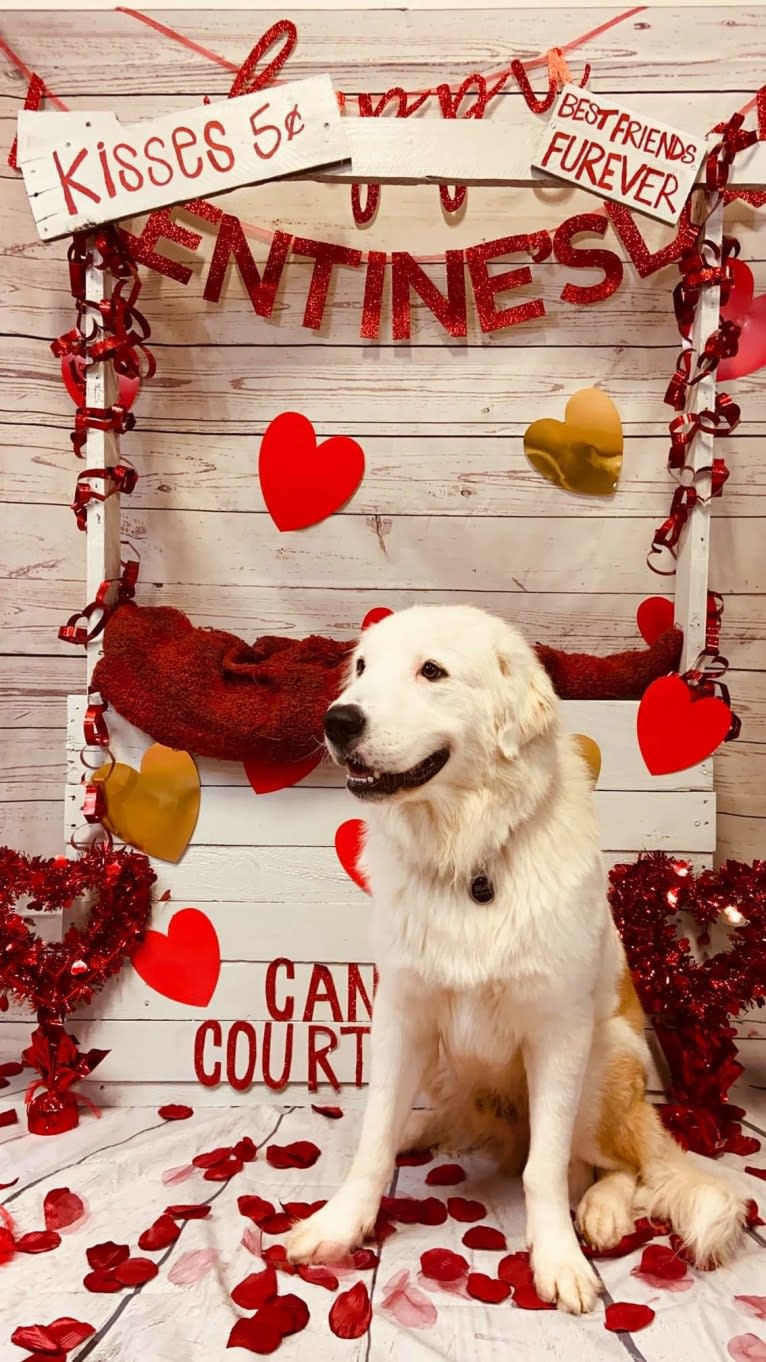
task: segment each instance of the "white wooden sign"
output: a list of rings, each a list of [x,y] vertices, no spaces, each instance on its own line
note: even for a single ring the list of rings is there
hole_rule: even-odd
[[[111,221],[145,214],[153,209],[222,192],[243,185],[279,178],[313,167],[332,165],[349,157],[346,136],[330,76],[323,75],[209,105],[203,105],[124,127],[113,113],[71,114],[21,111],[18,116],[18,160],[41,239],[50,240]]]
[[[677,223],[706,150],[706,136],[691,135],[616,105],[610,97],[599,97],[574,85],[565,85],[554,109],[533,166],[579,187],[670,224]]]

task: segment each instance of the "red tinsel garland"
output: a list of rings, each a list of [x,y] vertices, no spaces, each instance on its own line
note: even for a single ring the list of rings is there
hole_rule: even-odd
[[[100,844],[75,861],[60,855],[52,860],[25,856],[9,848],[0,848],[0,1010],[8,1010],[8,994],[37,1011],[39,1026],[22,1058],[41,1075],[27,1091],[29,1129],[35,1133],[53,1134],[77,1125],[77,1096],[68,1090],[76,1079],[88,1075],[105,1054],[101,1051],[79,1052],[76,1040],[64,1031],[62,1019],[79,1006],[87,1005],[109,977],[118,973],[124,960],[133,956],[148,926],[151,908],[151,890],[156,877],[147,858],[134,852],[115,852]],[[70,925],[60,942],[43,942],[29,927],[22,914],[66,910],[85,894],[93,896],[88,920],[82,929]],[[41,1085],[49,1090],[34,1095]]]
[[[666,1124],[685,1146],[710,1156],[726,1152],[751,1153],[760,1143],[742,1135],[738,1121],[744,1111],[726,1102],[729,1088],[741,1073],[731,1020],[749,1007],[766,1002],[766,861],[750,865],[733,861],[695,876],[688,864],[655,851],[643,855],[633,864],[615,866],[610,872],[610,902],[642,1006],[654,1024],[670,1070],[669,1104],[662,1109]],[[719,921],[734,929],[730,947],[700,961],[695,960],[688,937],[678,935],[674,919],[681,913],[690,913],[702,927],[701,946],[709,944],[708,928]]]

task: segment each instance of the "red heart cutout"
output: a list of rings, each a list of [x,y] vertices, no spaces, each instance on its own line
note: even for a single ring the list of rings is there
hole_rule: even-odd
[[[214,927],[207,915],[195,908],[186,908],[174,914],[169,924],[167,935],[153,929],[148,932],[132,961],[135,970],[148,986],[163,996],[184,1004],[205,1007],[211,1001],[218,982],[221,962],[219,941]]]
[[[664,633],[674,625],[674,606],[672,601],[666,598],[655,596],[642,601],[637,610],[636,619],[639,631],[645,642],[650,646]]]
[[[742,261],[734,260],[732,264],[733,284],[726,304],[721,309],[721,316],[726,320],[735,322],[741,326],[737,354],[720,361],[717,371],[718,380],[727,381],[753,373],[766,364],[766,294],[754,298],[754,279],[750,267]]]
[[[61,371],[63,380],[68,392],[77,407],[85,404],[85,368],[82,356],[70,355],[61,357]],[[118,377],[118,403],[127,411],[132,407],[140,390],[140,377],[121,374]]]
[[[361,624],[361,631],[363,632],[371,626],[392,615],[394,612],[390,609],[386,607],[376,607],[367,612]]]
[[[369,884],[358,863],[362,848],[363,837],[367,826],[362,819],[350,819],[338,827],[335,836],[335,847],[338,858],[342,866],[351,879],[362,889],[366,892],[370,892]]]
[[[259,476],[266,507],[280,531],[301,529],[319,522],[339,510],[357,489],[364,473],[364,455],[360,446],[348,436],[333,436],[318,445],[311,420],[299,413],[285,411],[272,420],[262,438],[259,457]]]
[[[249,759],[243,763],[248,780],[256,794],[265,794],[295,785],[313,771],[320,763],[323,754],[321,750],[298,761],[269,761],[257,758]]]
[[[693,700],[688,686],[678,675],[671,675],[656,679],[646,690],[640,703],[637,716],[637,734],[639,746],[647,768],[654,776],[684,770],[708,758],[725,738],[731,726],[732,716],[729,706],[719,697],[709,697]]]

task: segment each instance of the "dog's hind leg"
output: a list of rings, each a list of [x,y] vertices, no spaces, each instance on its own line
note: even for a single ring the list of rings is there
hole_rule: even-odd
[[[399,1153],[437,1148],[445,1139],[446,1133],[444,1118],[439,1108],[413,1110],[408,1119],[400,1144]]]

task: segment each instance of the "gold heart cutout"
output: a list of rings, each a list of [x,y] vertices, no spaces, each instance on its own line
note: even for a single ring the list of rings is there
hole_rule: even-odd
[[[600,746],[590,737],[583,734],[574,734],[573,739],[590,771],[593,786],[595,787],[599,778],[602,760]]]
[[[152,857],[169,862],[178,862],[189,844],[198,818],[200,803],[200,780],[195,762],[188,753],[155,744],[144,753],[139,772],[129,765],[117,762],[110,770],[108,766],[94,773],[93,780],[103,782],[106,809],[104,823],[108,830],[124,842]]]
[[[616,490],[623,461],[623,432],[620,416],[610,397],[599,389],[589,388],[576,392],[568,401],[563,422],[550,418],[539,419],[529,426],[524,437],[524,451],[532,466],[549,481],[567,491],[592,496],[612,496]]]

